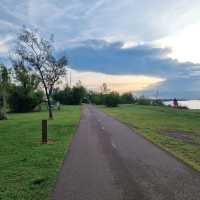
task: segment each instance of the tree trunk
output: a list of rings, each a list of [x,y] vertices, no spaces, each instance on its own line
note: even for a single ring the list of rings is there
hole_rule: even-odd
[[[6,110],[6,96],[4,91],[3,90],[2,95],[0,98],[1,98],[0,101],[0,105],[1,103],[0,108],[0,120],[7,119]]]
[[[49,119],[53,119],[53,116],[51,104],[49,95],[48,95],[46,91],[47,100],[48,104],[49,118]]]
[[[6,100],[7,102],[6,96],[6,92],[4,92],[3,97],[3,106],[4,118],[7,119],[7,115],[6,111],[7,107],[7,103]]]
[[[48,91],[47,87],[43,78],[43,76],[41,72],[40,73],[42,78],[42,82],[44,87],[47,100],[48,108],[49,115],[49,119],[53,119],[53,115],[50,99],[50,93]]]

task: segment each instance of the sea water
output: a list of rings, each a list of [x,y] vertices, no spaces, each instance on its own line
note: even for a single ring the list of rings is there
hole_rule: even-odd
[[[181,106],[185,106],[189,108],[190,109],[200,109],[200,100],[186,100],[184,101],[178,101],[178,104]],[[163,103],[166,105],[170,105],[173,106],[173,101],[164,101]]]

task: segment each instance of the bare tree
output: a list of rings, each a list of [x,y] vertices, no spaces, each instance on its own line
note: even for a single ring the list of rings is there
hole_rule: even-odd
[[[101,90],[103,94],[105,94],[109,93],[110,90],[109,89],[106,83],[103,83],[101,87]]]
[[[52,92],[56,83],[58,83],[59,79],[63,76],[65,75],[66,69],[65,71],[65,67],[67,64],[67,60],[65,56],[61,57],[60,59],[56,59],[53,55],[53,51],[54,49],[52,44],[53,42],[51,39],[49,40],[43,38],[39,35],[37,31],[33,31],[23,27],[23,29],[19,32],[15,51],[15,56],[17,59],[21,59],[29,69],[30,70],[38,76],[40,77],[40,81],[45,91],[46,96],[48,105],[49,117],[51,120],[53,117],[51,102],[51,98]]]

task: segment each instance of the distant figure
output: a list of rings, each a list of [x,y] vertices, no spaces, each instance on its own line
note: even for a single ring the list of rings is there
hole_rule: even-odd
[[[178,101],[175,97],[173,100],[173,106],[177,108],[178,106]]]
[[[56,102],[56,106],[57,110],[61,111],[59,110],[61,109],[60,102]]]

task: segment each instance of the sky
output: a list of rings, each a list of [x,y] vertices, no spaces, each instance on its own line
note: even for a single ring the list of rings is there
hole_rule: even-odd
[[[159,92],[160,96],[164,98],[200,98],[200,0],[170,0],[166,1],[156,0],[61,0],[0,0],[0,62],[5,62],[12,47],[13,42],[16,38],[16,33],[23,25],[33,29],[37,28],[44,37],[49,37],[53,33],[55,38],[56,55],[66,55],[69,60],[73,83],[74,85],[79,79],[87,88],[98,90],[103,82],[106,82],[109,88],[114,91],[123,92],[132,92],[139,95],[153,96]]]

